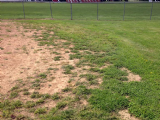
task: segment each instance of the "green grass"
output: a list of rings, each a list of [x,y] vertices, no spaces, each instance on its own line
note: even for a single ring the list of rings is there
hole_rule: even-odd
[[[108,114],[121,109],[128,109],[131,114],[141,119],[155,119],[155,120],[160,118],[160,110],[159,101],[160,97],[159,95],[160,91],[159,86],[160,88],[159,80],[160,82],[159,68],[160,70],[160,48],[159,50],[160,42],[159,34],[160,30],[160,22],[158,21],[118,21],[74,21],[43,21],[40,20],[36,21],[22,21],[31,24],[38,26],[42,23],[47,27],[54,26],[55,35],[59,36],[61,39],[65,39],[71,42],[75,45],[72,51],[81,50],[88,50],[96,53],[93,54],[85,54],[81,55],[79,65],[90,63],[96,67],[89,70],[99,73],[103,76],[103,82],[100,89],[88,89],[84,86],[80,85],[75,90],[74,88],[73,93],[83,98],[87,99],[86,95],[91,97],[87,100],[94,108],[99,110],[104,111]],[[140,75],[142,79],[141,82],[123,82],[122,77],[125,77],[128,73],[120,71],[120,67],[126,67],[134,73]],[[106,62],[112,64],[109,68],[97,69],[99,67],[105,65]],[[84,116],[81,118],[87,118],[87,111],[85,115],[81,110],[81,112],[73,114],[78,116],[83,113]],[[125,96],[129,96],[129,98],[125,98]],[[91,116],[94,118],[99,118],[97,117]],[[76,56],[71,59],[77,58]],[[70,74],[70,67],[69,72]]]
[[[124,19],[127,20],[148,20],[150,19],[152,3],[145,3],[147,2],[141,3],[128,3],[128,1],[125,5],[125,15]],[[122,2],[114,3],[105,2],[107,3],[99,3],[98,8],[98,19],[101,20],[123,20],[124,12],[124,3]],[[34,19],[42,19],[46,18],[51,19],[50,3],[41,3],[25,2],[24,5],[25,14],[25,18]],[[97,20],[97,3],[93,4],[85,3],[82,4],[72,4],[72,19],[75,20]],[[0,18],[3,19],[9,19],[24,18],[23,8],[22,3],[0,3]],[[53,19],[67,19],[67,20],[71,19],[71,4],[67,3],[51,3],[51,4]],[[152,20],[160,19],[160,13],[158,12],[160,9],[160,3],[154,3],[153,6]]]

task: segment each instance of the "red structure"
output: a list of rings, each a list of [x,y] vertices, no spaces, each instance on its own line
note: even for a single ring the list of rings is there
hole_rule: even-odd
[[[54,2],[58,2],[58,0],[51,0]]]
[[[78,2],[82,3],[95,2],[101,2],[101,0],[66,0],[66,2],[71,3],[80,3]]]

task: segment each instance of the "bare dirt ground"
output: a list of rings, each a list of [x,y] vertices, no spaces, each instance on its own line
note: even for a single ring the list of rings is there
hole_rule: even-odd
[[[70,96],[71,98],[75,96],[71,93],[62,93],[61,95],[62,90],[68,87],[74,87],[77,83],[76,81],[80,80],[79,75],[83,73],[87,73],[89,67],[85,67],[86,71],[81,68],[76,68],[76,64],[80,61],[77,59],[71,60],[69,59],[70,49],[74,47],[72,44],[68,45],[67,48],[62,45],[68,41],[64,40],[58,39],[54,40],[54,42],[58,46],[51,46],[43,45],[45,46],[40,46],[33,36],[35,35],[41,36],[38,38],[42,39],[41,34],[44,32],[43,29],[38,31],[33,29],[25,29],[21,26],[16,23],[9,21],[2,21],[0,24],[0,94],[6,96],[1,99],[1,101],[5,100],[10,99],[10,94],[15,86],[20,85],[20,89],[22,89],[18,91],[18,97],[12,99],[15,100],[21,100],[24,104],[28,101],[33,101],[35,102],[39,99],[33,99],[29,96],[23,94],[23,89],[27,89],[30,94],[37,92],[40,94],[48,94],[52,95],[58,93],[62,98]],[[55,107],[58,101],[49,100],[45,100],[44,104],[37,107],[45,107],[48,109]],[[35,118],[35,115],[33,113],[29,113],[26,109],[22,108],[15,112],[15,116],[19,115],[19,114],[32,117],[30,118]],[[44,82],[41,82],[38,89],[33,87],[34,81],[38,79],[40,74],[46,75]],[[64,74],[64,66],[69,65],[75,67],[71,74]],[[78,104],[86,105],[88,104],[86,100],[81,100]],[[54,59],[60,55],[60,60],[56,60]],[[54,35],[54,32],[51,32],[50,35]]]
[[[15,81],[19,79],[26,79],[27,77],[34,76],[38,74],[43,73],[47,71],[47,69],[52,67],[57,68],[56,72],[53,72],[52,75],[56,81],[51,82],[49,83],[53,86],[49,88],[45,82],[45,85],[41,88],[40,92],[43,93],[51,93],[51,94],[59,91],[59,89],[65,88],[67,84],[67,82],[69,78],[65,75],[63,73],[63,69],[61,68],[63,64],[70,64],[75,65],[76,60],[69,60],[69,53],[65,53],[66,50],[70,51],[71,50],[62,48],[54,50],[60,54],[62,59],[61,61],[55,61],[53,60],[56,55],[51,53],[47,46],[38,46],[36,41],[34,41],[32,37],[35,31],[33,30],[28,30],[26,33],[25,30],[21,27],[17,28],[14,23],[2,22],[4,23],[0,23],[1,28],[0,36],[1,40],[0,47],[4,49],[0,49],[0,86],[1,84],[0,92],[4,94],[8,92],[16,83]],[[59,42],[66,42],[63,40],[59,40]],[[49,48],[53,50],[55,49],[52,47]]]
[[[122,120],[139,120],[139,119],[134,117],[133,115],[132,117],[127,109],[125,110],[123,110],[119,111],[120,117]]]

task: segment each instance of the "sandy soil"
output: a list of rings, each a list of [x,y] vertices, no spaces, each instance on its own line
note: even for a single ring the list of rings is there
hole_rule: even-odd
[[[122,71],[126,71],[128,74],[127,79],[128,77],[128,81],[126,82],[136,81],[140,82],[141,81],[141,77],[138,75],[133,74],[131,71],[126,68],[121,68]]]
[[[119,111],[119,113],[121,120],[139,120],[139,119],[134,117],[133,115],[132,117],[127,109],[125,110],[123,110]]]

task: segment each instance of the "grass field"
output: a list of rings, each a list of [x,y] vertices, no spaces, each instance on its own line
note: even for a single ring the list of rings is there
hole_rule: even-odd
[[[80,59],[76,66],[79,68],[83,67],[87,65],[91,66],[90,71],[94,72],[103,77],[103,81],[99,88],[88,88],[88,83],[78,82],[75,88],[65,88],[62,93],[70,91],[77,96],[75,99],[69,98],[60,99],[57,94],[52,96],[52,100],[60,100],[55,107],[46,113],[46,108],[41,108],[46,100],[46,99],[50,99],[50,96],[41,99],[32,105],[32,109],[30,107],[26,109],[33,110],[36,115],[42,119],[54,120],[67,119],[99,119],[106,120],[111,119],[119,119],[117,116],[119,110],[128,109],[130,114],[143,120],[156,120],[160,119],[160,108],[159,104],[160,96],[160,76],[159,72],[160,68],[160,40],[159,36],[160,30],[160,21],[128,21],[122,22],[110,21],[106,22],[102,21],[70,21],[32,20],[28,20],[24,21],[18,21],[27,29],[35,29],[39,30],[42,25],[47,31],[54,31],[54,36],[58,36],[58,39],[64,39],[68,41],[65,45],[72,43],[74,46],[70,55],[70,59]],[[8,114],[7,110],[12,111],[15,104],[21,107],[32,104],[27,103],[23,105],[23,101],[19,103],[8,103],[7,105],[5,101],[0,103],[0,107],[6,118]],[[128,74],[124,71],[119,70],[125,67],[135,74],[140,75],[142,81],[123,82],[128,80],[124,77]],[[49,33],[45,33],[42,37],[42,39],[38,39],[41,45],[56,46],[51,39]],[[96,76],[93,74],[83,74],[79,76],[88,80],[90,85],[96,84]],[[84,99],[89,103],[86,107],[79,109],[73,107],[73,103]],[[74,76],[71,70],[76,68],[72,66],[65,66],[65,74],[71,74]],[[45,79],[47,75],[41,74],[39,79]],[[101,69],[99,69],[107,63],[111,66]],[[14,100],[15,96],[11,94],[10,101]],[[21,88],[15,87],[10,90],[14,91]],[[60,56],[53,59],[56,61],[60,60]],[[41,104],[40,108],[34,107],[39,105],[37,104]],[[68,109],[62,109],[68,105]],[[37,96],[32,94],[31,97],[35,97]],[[83,53],[79,51],[87,51]]]
[[[47,63],[49,65],[46,71],[40,74],[35,71],[35,76],[27,76],[27,78],[20,78],[16,81],[16,85],[9,90],[5,95],[1,93],[0,104],[0,119],[9,119],[13,118],[20,119],[32,119],[32,118],[44,120],[101,120],[121,120],[119,112],[123,110],[128,110],[130,115],[132,115],[140,120],[160,120],[160,72],[160,39],[159,35],[160,31],[160,24],[159,3],[154,3],[153,16],[153,21],[149,20],[151,3],[142,3],[138,4],[134,3],[127,3],[125,20],[138,20],[136,21],[96,21],[96,4],[92,4],[87,8],[88,4],[73,4],[73,19],[81,19],[79,20],[39,20],[42,18],[50,18],[50,14],[49,3],[25,3],[26,18],[40,18],[36,20],[11,20],[6,22],[16,22],[18,26],[15,27],[21,35],[27,39],[35,40],[38,44],[38,46],[43,46],[45,51],[30,46],[31,42],[28,43],[29,47],[23,45],[22,49],[15,48],[17,54],[19,49],[24,53],[18,56],[25,54],[26,58],[32,53],[29,53],[29,48],[34,51],[34,56],[42,54],[42,57],[49,51],[49,56],[56,55],[51,61],[58,61],[58,64],[50,64],[45,58],[40,58],[33,65],[43,62],[44,67]],[[123,20],[123,4],[99,4],[99,20]],[[21,3],[0,3],[0,19],[8,19],[23,18],[23,15]],[[56,84],[55,82],[58,69],[62,70],[66,78],[69,78],[67,82],[68,86],[57,93],[53,94],[48,93],[44,94],[39,93],[46,83],[51,88],[52,84]],[[70,4],[52,4],[53,18],[58,19],[70,19]],[[18,37],[14,29],[9,28],[9,23],[6,30],[6,35],[0,34],[0,42],[9,40],[13,37]],[[71,65],[69,62],[64,64],[63,59],[63,54],[68,55],[70,59],[67,61],[78,60],[78,61],[75,65]],[[132,73],[140,78],[139,80],[132,80],[127,76]],[[49,108],[44,105],[49,104],[54,102],[56,106]],[[5,57],[13,54],[12,51],[5,52]],[[22,68],[19,74],[23,74],[22,70],[26,71],[32,68]],[[1,25],[5,26],[6,20],[0,20]],[[6,48],[0,45],[0,52],[3,52]],[[27,37],[29,31],[30,35],[33,30],[34,36]],[[62,60],[62,67],[56,68]],[[22,101],[25,97],[28,101]],[[12,42],[6,44],[11,46]],[[4,61],[9,61],[6,57]],[[25,28],[24,29],[23,33],[21,27]],[[63,10],[59,8],[63,6]],[[15,69],[11,72],[17,71]]]
[[[124,19],[127,20],[148,20],[150,19],[152,3],[125,3],[125,15]],[[99,3],[98,6],[98,19],[101,20],[123,20],[124,12],[124,3]],[[25,17],[25,18],[36,19],[34,18],[40,19],[45,18],[51,18],[50,3],[24,3]],[[76,20],[97,20],[97,3],[93,4],[72,4],[72,18]],[[22,3],[0,3],[0,18],[3,19],[15,19],[24,18],[23,10],[23,6]],[[63,4],[57,3],[51,3],[52,13],[54,19],[71,19],[71,4],[67,3],[61,3]],[[160,3],[153,3],[152,18],[152,20],[159,20],[160,18],[160,12],[159,14],[160,7]]]

